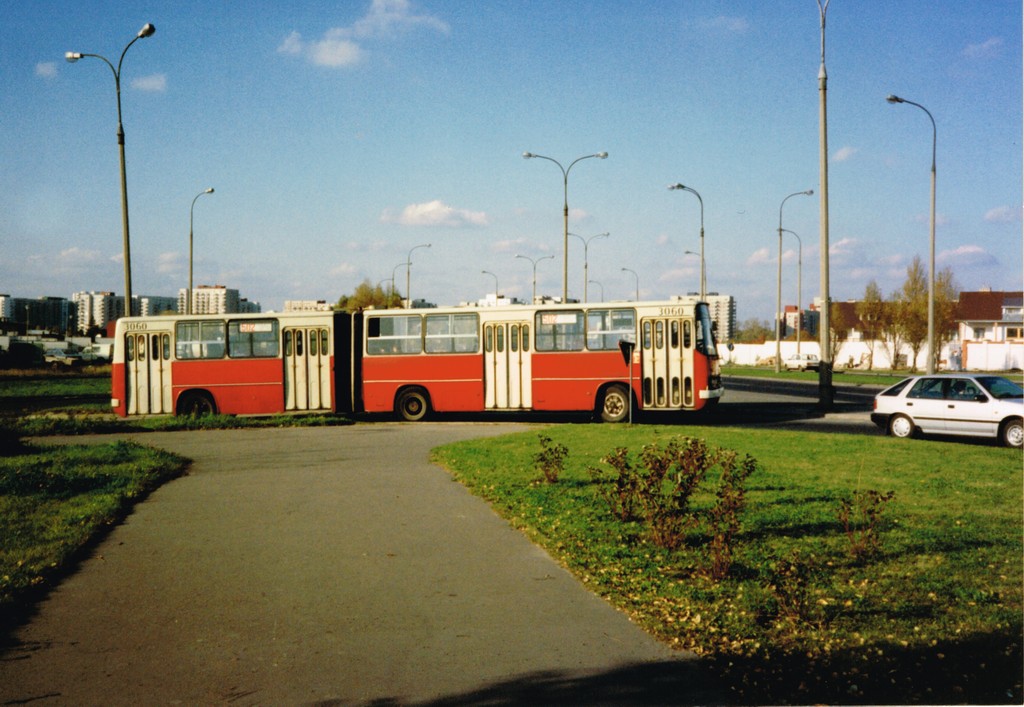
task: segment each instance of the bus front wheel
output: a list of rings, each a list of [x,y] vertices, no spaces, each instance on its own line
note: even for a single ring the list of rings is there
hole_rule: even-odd
[[[421,388],[410,388],[401,392],[397,398],[395,407],[397,415],[407,422],[420,421],[426,416],[430,408],[429,397],[426,391]]]
[[[196,417],[216,414],[216,407],[212,398],[208,393],[200,391],[194,391],[183,394],[178,403],[178,414],[186,416]]]
[[[628,417],[630,406],[630,398],[626,387],[618,384],[611,385],[605,390],[600,410],[600,417],[603,422],[614,423],[618,423],[623,421]]]

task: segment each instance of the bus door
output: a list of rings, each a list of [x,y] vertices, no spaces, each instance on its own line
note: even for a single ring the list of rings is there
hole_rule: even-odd
[[[162,414],[174,412],[171,408],[172,391],[171,387],[170,342],[171,332],[138,331],[126,333],[124,351],[126,383],[125,384],[127,415]]]
[[[491,410],[512,409],[528,409],[532,406],[531,385],[531,369],[529,323],[522,321],[507,322],[484,322],[484,348],[485,409]]]
[[[643,406],[648,409],[675,409],[690,408],[694,406],[693,361],[694,332],[692,319],[676,317],[653,317],[641,319],[641,333],[642,337],[641,360]]]
[[[330,332],[327,327],[292,327],[283,329],[284,345],[284,395],[286,411],[322,410],[331,410]]]

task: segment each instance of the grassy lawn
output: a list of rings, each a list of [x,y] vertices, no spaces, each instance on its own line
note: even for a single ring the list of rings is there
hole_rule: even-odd
[[[536,459],[542,448],[537,432],[455,444],[436,450],[436,460],[604,597],[661,640],[707,657],[743,702],[853,703],[926,702],[1021,702],[1022,584],[1024,580],[1022,453],[986,445],[764,430],[686,427],[685,434],[756,459],[756,469],[747,480],[740,529],[732,544],[732,565],[724,579],[713,579],[708,531],[693,527],[678,550],[657,546],[642,523],[614,519],[607,498],[611,468],[601,460],[618,448],[628,448],[633,460],[644,445],[664,446],[681,431],[667,426],[560,425],[542,432],[568,451],[557,483],[544,483]],[[841,520],[842,504],[869,490],[893,496],[877,505],[874,521]],[[718,472],[714,469],[693,499],[694,517],[704,517],[714,506]],[[855,554],[853,543],[868,537],[877,530],[877,547]],[[596,481],[588,466],[604,470],[604,481]]]
[[[133,505],[162,483],[183,473],[187,460],[165,452],[125,442],[84,446],[21,446],[7,439],[6,455],[0,457],[0,626],[18,615],[21,602],[30,598],[33,591],[44,588],[73,563],[77,553],[99,534],[128,514]]]

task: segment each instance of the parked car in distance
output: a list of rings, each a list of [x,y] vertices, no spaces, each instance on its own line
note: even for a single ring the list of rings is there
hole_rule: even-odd
[[[891,436],[906,438],[919,434],[974,436],[997,438],[1004,446],[1021,448],[1024,443],[1024,388],[1005,377],[981,374],[944,374],[909,377],[881,392],[875,398],[871,420]]]
[[[818,354],[794,354],[785,360],[784,364],[786,371],[799,370],[805,371],[808,370],[818,370],[820,365]]]

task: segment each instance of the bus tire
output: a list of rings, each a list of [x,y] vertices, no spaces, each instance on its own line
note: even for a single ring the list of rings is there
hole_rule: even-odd
[[[400,392],[396,400],[395,407],[396,414],[403,420],[413,422],[423,420],[430,411],[430,405],[429,396],[425,389],[417,388],[408,388]]]
[[[612,423],[622,422],[628,418],[630,407],[630,399],[627,387],[620,384],[612,384],[605,389],[600,408],[600,418],[603,422]]]
[[[186,416],[197,417],[216,414],[216,406],[214,401],[210,394],[204,391],[191,391],[183,394],[179,399],[177,409],[177,414]]]

